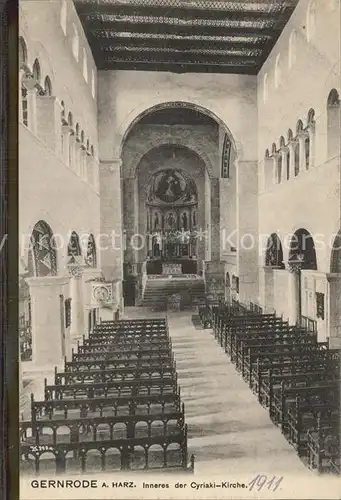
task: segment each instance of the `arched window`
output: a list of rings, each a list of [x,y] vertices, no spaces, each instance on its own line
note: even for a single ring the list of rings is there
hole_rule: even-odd
[[[23,65],[27,65],[27,47],[23,37],[20,37],[19,40],[19,69],[21,69]]]
[[[90,149],[91,156],[95,157],[94,156],[94,149],[93,144]]]
[[[90,146],[89,139],[87,139],[86,144],[86,150],[90,155]]]
[[[54,276],[57,274],[57,255],[55,242],[51,228],[45,221],[39,221],[35,226],[32,232],[30,249],[34,264],[35,276],[39,277]]]
[[[284,270],[283,255],[283,250],[282,246],[281,241],[277,234],[275,232],[269,236],[267,243],[265,261],[265,265],[268,266],[278,267]]]
[[[44,91],[46,96],[52,96],[52,85],[49,77],[47,75],[44,82]]]
[[[310,138],[309,133],[308,135],[305,139],[304,143],[305,149],[305,164],[306,170],[308,170],[310,166]]]
[[[67,250],[68,262],[68,264],[73,263],[75,263],[77,259],[76,258],[82,255],[80,243],[78,234],[74,231],[70,234],[70,238]]]
[[[282,176],[283,160],[283,155],[281,151],[280,151],[278,155],[277,162],[277,183],[280,184],[282,180]]]
[[[93,98],[95,98],[95,74],[93,69],[92,68],[91,75],[91,89]]]
[[[87,248],[87,254],[85,260],[85,264],[89,267],[95,268],[97,265],[97,263],[96,246],[94,237],[91,233],[89,236]]]
[[[81,131],[80,140],[82,145],[84,145],[84,139],[85,135],[83,130]]]
[[[341,132],[341,114],[340,97],[339,93],[336,89],[332,89],[328,96],[327,107],[327,134],[328,154],[328,158],[332,158],[340,154],[341,140],[340,134]]]
[[[40,65],[38,59],[35,59],[33,66],[32,72],[34,80],[38,83],[40,83],[41,75]]]
[[[62,0],[62,3],[60,13],[60,23],[65,36],[67,32],[67,0]]]
[[[64,101],[61,101],[61,121],[63,125],[65,121],[65,105]]]
[[[290,149],[288,148],[286,156],[286,179],[289,180],[290,178],[290,168],[291,158]]]
[[[305,147],[305,165],[307,171],[310,167],[313,160],[312,156],[313,156],[314,143],[315,123],[315,113],[314,109],[310,109],[307,116],[307,129],[306,127],[307,134],[304,145]]]
[[[88,69],[87,58],[87,54],[85,48],[82,49],[83,57],[83,76],[86,82],[88,82]]]
[[[230,167],[231,147],[231,142],[227,134],[225,134],[222,153],[222,157],[221,176],[223,178],[230,178]]]
[[[73,150],[74,152],[73,145],[73,140],[71,140],[71,136],[73,135],[73,132],[70,133],[69,142],[68,161],[68,165],[71,167],[73,167]],[[73,113],[69,112],[68,117],[68,124],[72,132],[73,126],[73,119],[72,114]]]
[[[301,134],[299,133],[303,132],[303,124],[302,120],[298,120],[296,128],[296,134]]]
[[[21,99],[22,115],[22,119],[23,123],[27,128],[29,123],[28,120],[28,111],[27,92],[27,88],[24,83],[24,76],[21,83]]]
[[[297,34],[295,30],[293,30],[290,36],[289,41],[289,45],[288,62],[289,68],[294,67],[292,66],[296,63],[297,55]]]
[[[275,65],[275,89],[276,87],[277,89],[281,82],[281,57],[279,53],[276,58]]]
[[[301,269],[306,269],[317,270],[317,263],[315,246],[313,238],[309,232],[305,229],[301,228],[295,232],[292,239],[290,243],[289,260],[289,266],[290,264],[294,265],[299,263]]]
[[[72,51],[74,56],[77,61],[79,60],[79,38],[78,31],[75,25],[73,23],[72,28],[73,32],[72,37]]]
[[[266,103],[268,99],[268,76],[267,72],[264,76],[263,81],[263,99],[264,103]]]
[[[308,42],[312,41],[315,36],[316,30],[316,8],[315,1],[313,0],[309,5],[307,13],[307,22],[306,20],[307,28],[307,38]]]
[[[79,140],[79,135],[80,127],[78,123],[77,122],[75,130],[76,140]]]
[[[300,153],[299,140],[295,141],[293,145],[294,155],[294,171],[296,177],[299,173],[300,169]]]

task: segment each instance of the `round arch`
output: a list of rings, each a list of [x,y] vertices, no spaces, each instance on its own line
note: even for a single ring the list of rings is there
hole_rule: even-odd
[[[225,129],[238,156],[241,154],[241,148],[239,144],[235,142],[234,136],[231,130],[227,126],[225,122],[219,117],[219,111],[213,111],[205,107],[198,103],[186,101],[159,101],[159,99],[155,98],[155,103],[150,105],[145,104],[145,103],[138,106],[133,110],[129,114],[118,127],[117,140],[117,147],[116,156],[121,157],[124,145],[129,134],[135,125],[144,117],[156,111],[174,107],[183,107],[194,110],[210,117]]]
[[[335,236],[331,253],[330,264],[330,272],[333,273],[341,273],[341,229]]]
[[[123,177],[128,177],[132,178],[135,177],[138,167],[144,156],[152,151],[165,146],[180,146],[194,153],[203,161],[206,166],[207,171],[210,178],[215,177],[212,160],[205,151],[200,148],[195,141],[191,142],[191,138],[184,138],[182,135],[176,136],[170,132],[168,136],[156,137],[153,140],[146,144],[145,150],[135,151],[128,164],[125,161],[125,167]]]
[[[94,234],[90,234],[88,238],[85,262],[87,266],[92,268],[96,268],[97,264],[97,252],[95,239],[93,235]]]
[[[28,268],[33,276],[40,277],[53,276],[57,275],[57,252],[52,229],[45,221],[42,220],[36,223],[32,231],[28,256]]]
[[[68,245],[67,249],[68,263],[73,263],[77,260],[76,257],[80,257],[82,254],[79,236],[75,231],[73,231],[70,236]]]
[[[296,230],[292,237],[290,242],[289,259],[289,264],[296,263],[294,264],[299,264],[301,269],[309,270],[317,270],[317,262],[315,244],[312,236],[309,231],[304,228],[299,228],[301,229]]]
[[[266,253],[265,258],[265,266],[270,267],[277,267],[281,269],[285,268],[283,260],[283,249],[281,241],[277,233],[272,233],[269,237],[267,241]]]

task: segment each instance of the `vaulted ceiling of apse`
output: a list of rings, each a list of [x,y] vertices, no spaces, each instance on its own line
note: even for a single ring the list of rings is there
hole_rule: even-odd
[[[133,70],[168,71],[177,73],[192,72],[248,74],[253,75],[258,73],[288,21],[299,0],[239,0],[235,1],[221,0],[73,0],[90,45],[98,70]]]

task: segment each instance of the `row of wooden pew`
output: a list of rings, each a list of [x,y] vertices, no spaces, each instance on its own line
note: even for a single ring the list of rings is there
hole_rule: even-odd
[[[153,320],[108,321],[97,324],[88,339],[84,338],[82,345],[78,344],[77,352],[73,351],[71,361],[65,359],[63,372],[55,371],[53,384],[48,384],[46,378],[44,386],[44,400],[37,402],[31,394],[31,420],[20,422],[21,466],[23,473],[73,473],[143,469],[160,469],[194,471],[194,456],[187,464],[187,428],[185,421],[184,405],[181,401],[174,358],[166,319]]]
[[[317,342],[317,334],[296,326],[291,326],[286,322],[272,314],[246,313],[226,304],[219,304],[210,307],[210,319],[216,340],[227,354],[251,389],[257,396],[260,403],[269,410],[270,419],[281,428],[282,432],[306,465],[320,473],[329,473],[340,474],[340,351],[328,349],[328,343]]]

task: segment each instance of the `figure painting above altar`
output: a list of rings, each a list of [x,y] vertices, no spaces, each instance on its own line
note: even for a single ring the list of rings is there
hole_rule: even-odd
[[[195,203],[197,199],[197,192],[195,184],[184,172],[176,169],[167,169],[165,170],[161,170],[154,174],[147,189],[147,198],[148,202],[157,202],[163,204],[172,204]]]

